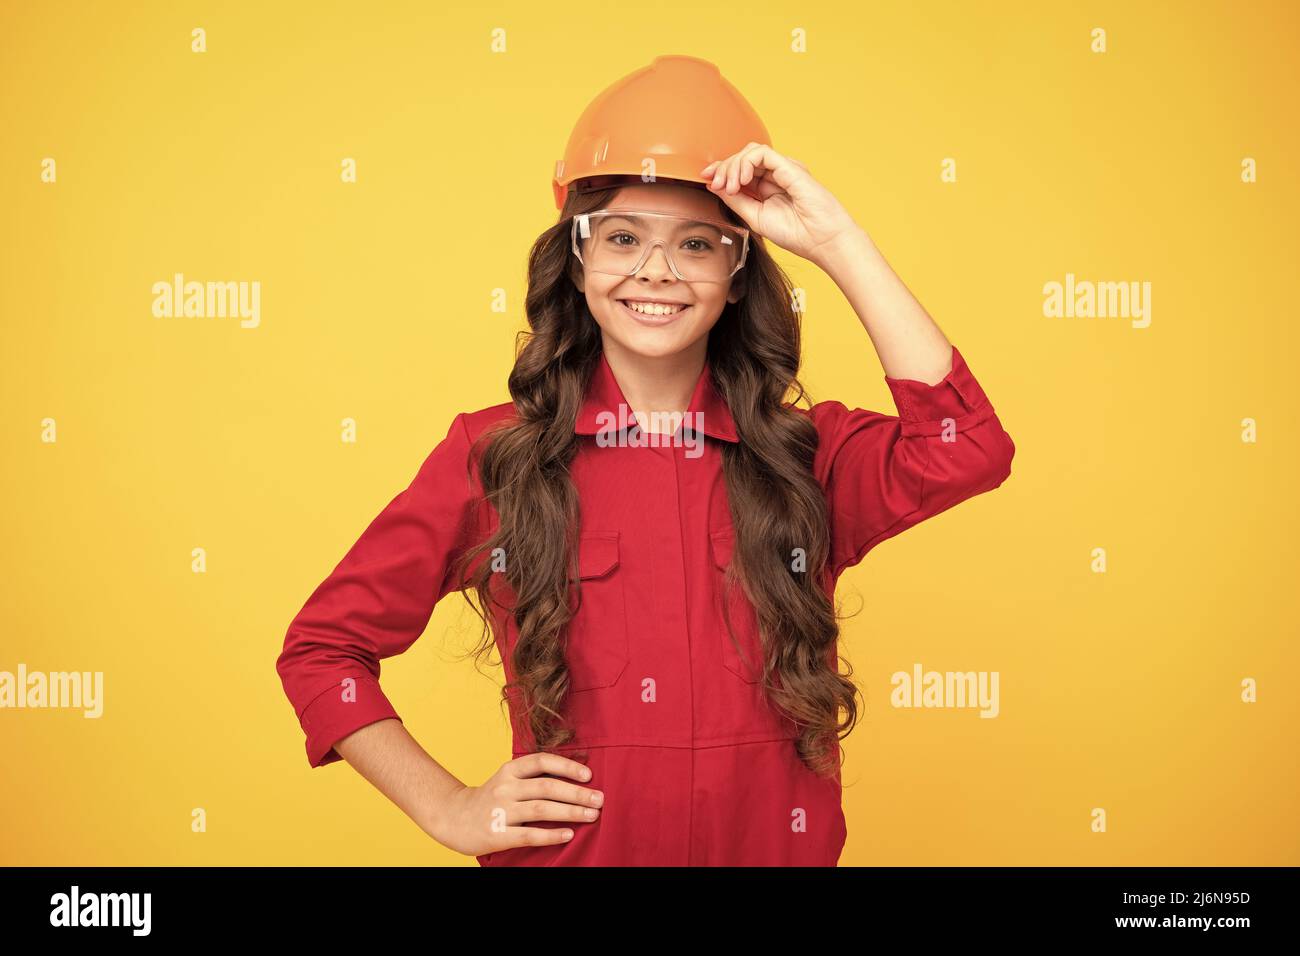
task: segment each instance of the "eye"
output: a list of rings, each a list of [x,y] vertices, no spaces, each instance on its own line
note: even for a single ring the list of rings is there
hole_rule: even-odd
[[[609,236],[608,239],[611,243],[618,245],[627,245],[631,243],[624,243],[617,241],[623,238],[631,239],[633,244],[637,241],[637,237],[627,232],[618,232]]]
[[[685,247],[691,243],[699,244],[688,249],[688,251],[697,252],[707,252],[713,248],[712,244],[705,239],[696,237],[686,240],[684,244]]]

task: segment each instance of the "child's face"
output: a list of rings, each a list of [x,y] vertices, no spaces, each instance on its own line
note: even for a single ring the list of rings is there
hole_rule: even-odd
[[[663,247],[657,247],[636,275],[622,277],[584,270],[579,288],[585,292],[588,306],[607,342],[611,339],[624,350],[647,357],[663,357],[688,350],[706,336],[720,316],[727,302],[739,300],[739,292],[731,292],[736,278],[721,282],[689,282],[678,279],[666,260]],[[606,208],[635,210],[714,220],[724,220],[720,202],[705,190],[663,183],[627,185]],[[673,316],[639,316],[622,303],[640,298],[667,300],[687,306]]]

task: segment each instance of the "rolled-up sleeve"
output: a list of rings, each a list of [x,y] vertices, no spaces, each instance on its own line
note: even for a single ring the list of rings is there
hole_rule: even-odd
[[[333,744],[362,727],[385,718],[401,719],[379,685],[380,660],[403,653],[422,635],[437,602],[456,587],[452,564],[472,542],[476,530],[475,481],[468,471],[470,438],[463,413],[455,418],[446,437],[429,453],[409,485],[377,515],[326,579],[316,588],[290,625],[275,666],[305,735],[308,764],[313,767],[342,760]]]
[[[969,498],[1000,486],[1009,475],[1015,447],[960,352],[953,346],[951,371],[934,386],[917,380],[884,377],[899,414],[895,415],[848,407],[837,401],[819,402],[809,410],[820,435],[814,470],[826,493],[831,521],[831,563],[834,576],[860,562],[875,545]]]

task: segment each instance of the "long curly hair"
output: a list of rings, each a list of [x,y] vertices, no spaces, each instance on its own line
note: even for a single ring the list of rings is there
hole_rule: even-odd
[[[800,362],[800,324],[791,281],[754,235],[745,265],[731,281],[743,283],[743,296],[727,304],[708,336],[707,352],[716,385],[733,416],[740,441],[722,446],[722,463],[735,533],[733,585],[743,587],[756,612],[763,652],[762,685],[769,701],[799,725],[798,754],[810,769],[827,777],[840,769],[838,740],[851,732],[859,716],[851,665],[838,655],[838,622],[828,570],[829,533],[826,499],[811,469],[819,435],[810,419],[792,407],[807,397],[796,376]],[[568,469],[582,439],[573,428],[602,348],[600,330],[574,280],[582,268],[570,251],[570,217],[604,207],[620,190],[612,187],[583,193],[570,191],[556,224],[539,236],[530,251],[525,309],[530,331],[522,331],[508,385],[516,414],[484,432],[475,443],[470,466],[500,521],[494,533],[461,555],[454,569],[466,600],[483,621],[483,641],[472,654],[491,652],[493,611],[512,614],[518,637],[510,657],[515,680],[502,687],[503,702],[513,697],[540,750],[558,748],[574,736],[561,711],[570,684],[562,639],[572,613],[569,583],[575,581],[580,503]],[[486,552],[510,555],[502,571],[480,557]],[[806,569],[792,572],[787,556],[803,548]],[[722,215],[741,227],[745,223],[719,200]]]

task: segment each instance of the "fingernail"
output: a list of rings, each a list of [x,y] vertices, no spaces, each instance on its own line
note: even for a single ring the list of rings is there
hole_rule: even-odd
[[[603,794],[599,792],[591,794],[590,801],[594,806],[601,806],[603,802]]]
[[[598,815],[598,810],[589,808],[584,811],[584,815],[588,820],[592,820],[596,819]]]

